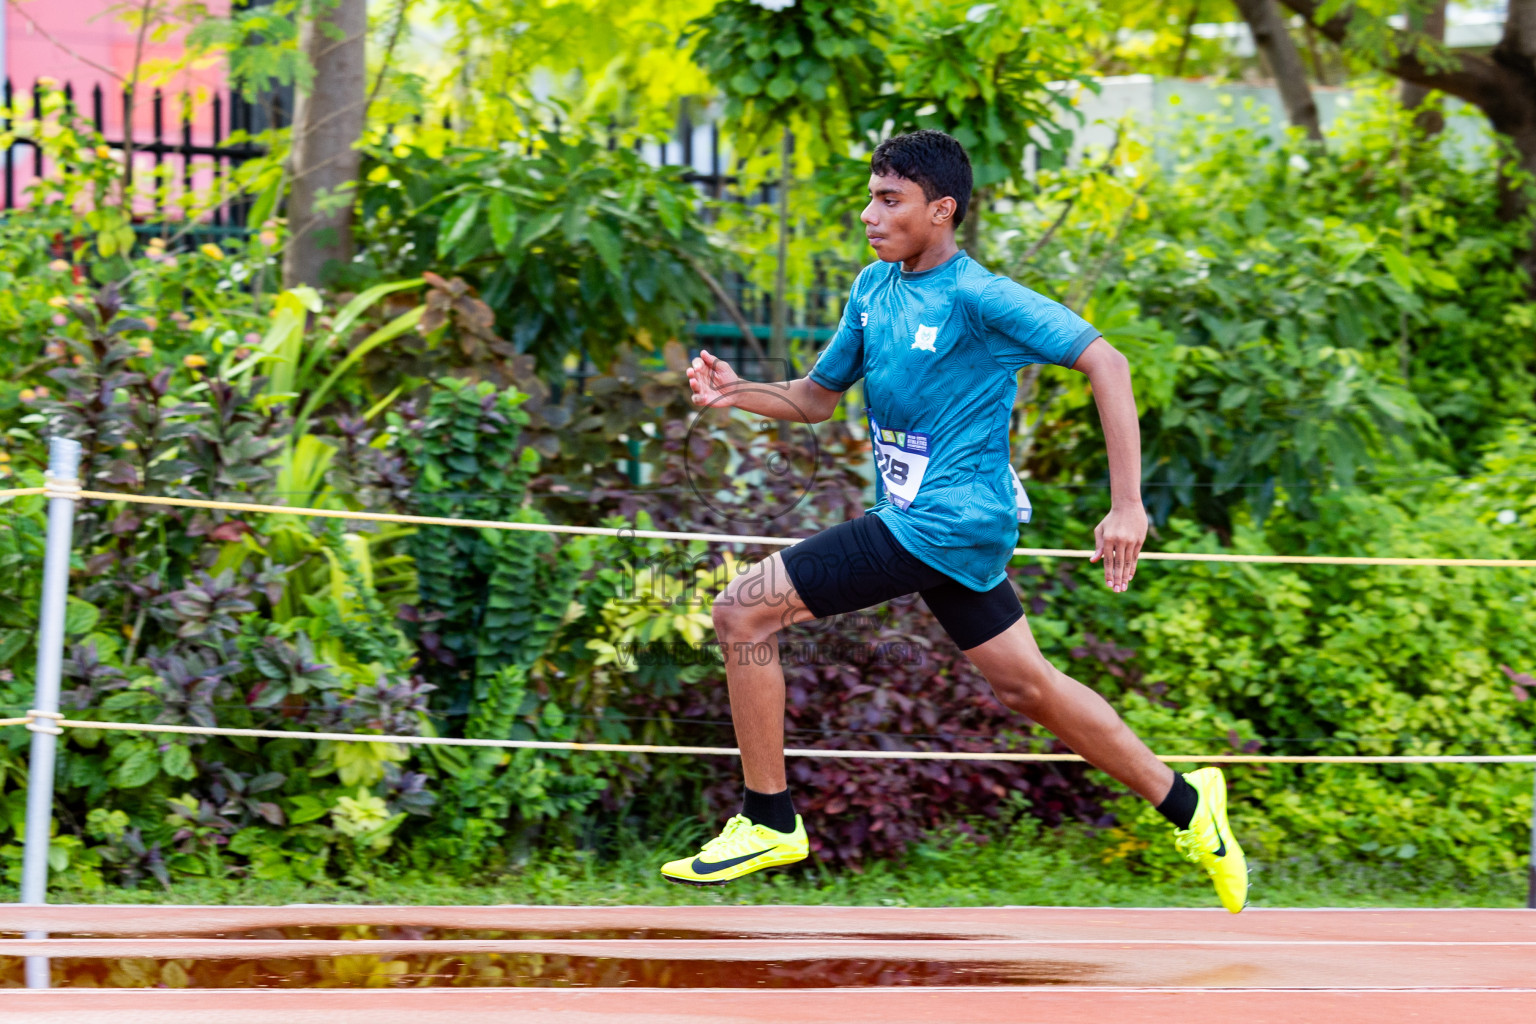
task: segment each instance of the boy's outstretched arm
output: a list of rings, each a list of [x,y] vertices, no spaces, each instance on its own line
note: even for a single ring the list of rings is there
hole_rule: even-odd
[[[1112,509],[1095,530],[1095,552],[1090,561],[1103,560],[1106,583],[1117,592],[1125,591],[1134,575],[1137,560],[1147,534],[1147,520],[1140,492],[1141,466],[1139,424],[1128,361],[1126,357],[1101,337],[1092,342],[1072,367],[1088,376],[1105,434],[1111,481]]]
[[[745,381],[726,362],[703,349],[687,370],[693,403],[697,408],[718,407],[733,407],[774,419],[793,422],[818,423],[830,418],[843,393],[822,387],[807,377],[784,383],[768,383]]]

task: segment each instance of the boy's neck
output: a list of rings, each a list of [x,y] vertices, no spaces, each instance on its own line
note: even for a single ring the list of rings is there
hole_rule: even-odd
[[[935,242],[915,256],[902,262],[902,270],[909,273],[916,273],[931,269],[945,262],[959,251],[953,232],[946,232],[943,238]]]

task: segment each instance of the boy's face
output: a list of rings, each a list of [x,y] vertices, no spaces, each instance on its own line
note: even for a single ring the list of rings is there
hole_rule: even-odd
[[[861,215],[870,244],[882,262],[898,262],[914,258],[953,231],[954,198],[944,197],[931,201],[925,198],[922,187],[913,181],[894,175],[871,175],[869,182],[870,201]]]

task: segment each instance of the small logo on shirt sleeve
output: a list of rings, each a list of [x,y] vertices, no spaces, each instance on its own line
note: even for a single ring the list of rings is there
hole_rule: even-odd
[[[918,327],[914,341],[911,348],[925,350],[931,352],[936,352],[935,343],[937,335],[937,327],[923,325]]]
[[[862,312],[859,314],[860,322],[860,327],[863,328],[867,326],[868,316],[868,312]]]

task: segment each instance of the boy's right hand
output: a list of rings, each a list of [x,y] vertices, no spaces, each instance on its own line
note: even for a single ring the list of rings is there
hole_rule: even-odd
[[[687,371],[690,386],[692,390],[692,403],[698,407],[718,406],[730,407],[734,404],[729,393],[741,380],[728,363],[705,350],[701,350],[700,356],[696,357]]]

